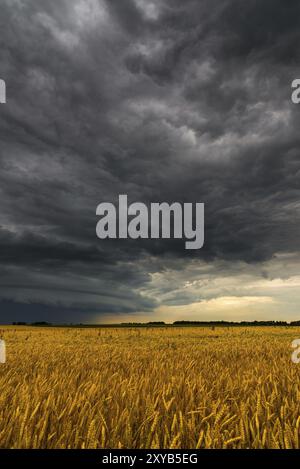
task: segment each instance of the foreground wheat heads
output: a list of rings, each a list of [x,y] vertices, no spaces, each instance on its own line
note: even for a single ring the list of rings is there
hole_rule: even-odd
[[[7,326],[1,328],[0,335],[7,343],[7,363],[0,366],[0,448],[299,448],[300,406],[300,366],[291,362],[291,341],[300,336],[300,328],[272,327],[235,327],[210,329],[197,327],[167,328],[36,328]]]

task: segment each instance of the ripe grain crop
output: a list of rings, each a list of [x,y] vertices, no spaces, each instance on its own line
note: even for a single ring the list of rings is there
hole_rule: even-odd
[[[7,363],[0,366],[0,448],[299,448],[300,406],[300,366],[291,362],[291,341],[300,337],[300,328],[276,327],[216,327],[214,331],[207,327],[99,328],[50,328],[2,326],[0,336],[7,344]]]

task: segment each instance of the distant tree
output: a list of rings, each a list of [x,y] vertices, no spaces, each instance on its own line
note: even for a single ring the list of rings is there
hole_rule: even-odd
[[[50,326],[53,324],[46,322],[42,321],[40,322],[34,322],[30,325],[35,326]]]
[[[165,322],[161,321],[151,321],[146,324],[150,325],[165,325]]]

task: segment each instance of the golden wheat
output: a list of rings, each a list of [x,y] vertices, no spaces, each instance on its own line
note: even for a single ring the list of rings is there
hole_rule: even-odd
[[[196,327],[160,328],[39,328],[3,326],[0,333],[7,345],[7,363],[0,366],[0,448],[299,448],[300,414],[300,366],[291,362],[291,341],[300,336],[300,328],[272,327],[233,327],[212,329]]]

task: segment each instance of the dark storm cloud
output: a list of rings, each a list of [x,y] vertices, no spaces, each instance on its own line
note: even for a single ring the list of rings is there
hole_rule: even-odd
[[[165,272],[170,266],[179,271],[194,258],[208,262],[225,260],[232,269],[235,262],[260,263],[271,258],[275,253],[299,251],[298,225],[299,221],[299,109],[290,101],[290,83],[298,75],[299,53],[299,3],[295,1],[188,1],[101,0],[48,2],[8,0],[1,3],[0,36],[0,76],[7,81],[8,103],[0,108],[1,274],[0,296],[6,303],[1,308],[1,320],[10,320],[11,311],[28,312],[28,304],[54,315],[55,319],[70,317],[72,310],[79,321],[100,313],[150,311],[159,303],[146,291],[154,272]],[[187,252],[181,242],[144,241],[100,242],[95,235],[95,208],[102,201],[116,201],[119,193],[127,193],[130,201],[156,202],[161,201],[204,202],[206,206],[205,246],[201,251]],[[181,293],[166,302],[182,304],[188,297],[188,293]]]

